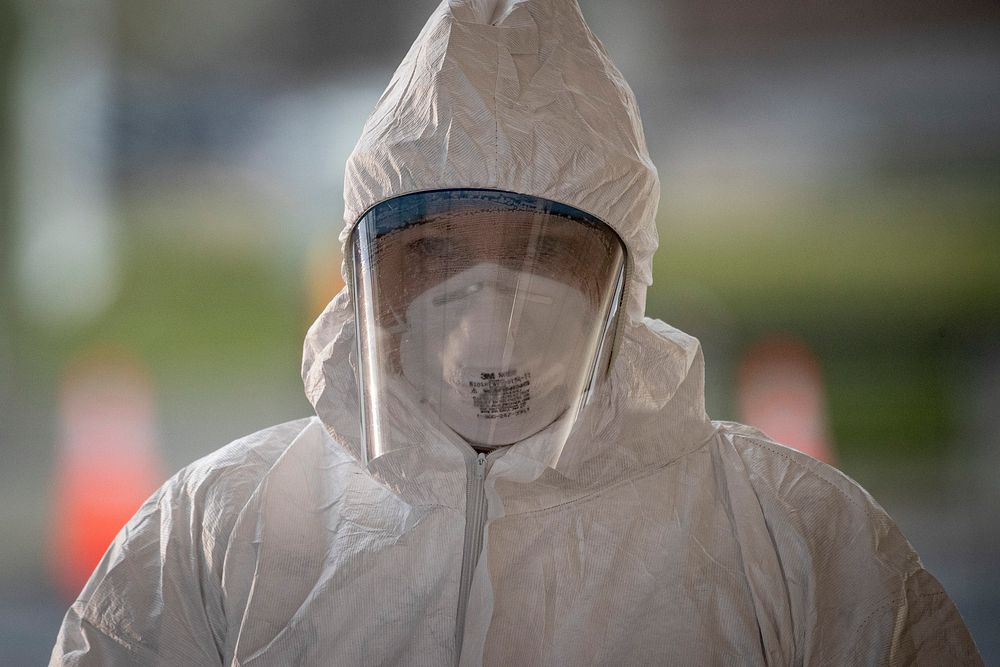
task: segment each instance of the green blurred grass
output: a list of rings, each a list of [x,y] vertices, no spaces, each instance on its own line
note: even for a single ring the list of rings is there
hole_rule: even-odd
[[[703,224],[689,222],[675,230],[667,220],[661,224],[664,248],[656,257],[655,276],[664,289],[652,291],[649,302],[655,306],[658,293],[666,295],[673,281],[694,282],[720,296],[739,319],[761,327],[792,326],[823,333],[848,327],[863,327],[863,336],[910,336],[914,331],[943,326],[958,329],[998,328],[1000,321],[1000,200],[948,215],[943,211],[928,218],[925,211],[906,209],[880,213],[868,211],[851,218],[845,214],[823,217],[806,213],[756,222],[744,221],[736,226],[708,221]]]
[[[739,219],[661,220],[662,245],[654,269],[655,284],[648,297],[648,310],[684,330],[689,323],[693,333],[716,337],[713,327],[726,327],[723,337],[733,351],[725,375],[731,379],[740,353],[761,336],[774,332],[792,333],[807,342],[819,357],[827,389],[830,424],[841,461],[850,464],[873,458],[940,459],[953,453],[961,428],[957,392],[963,379],[957,364],[971,347],[1000,339],[1000,189],[975,189],[963,192],[933,187],[839,204],[819,203],[814,210],[784,211],[767,218],[748,215]],[[703,302],[673,298],[676,289],[707,295]],[[723,405],[734,406],[730,381]]]
[[[133,234],[126,243],[121,291],[111,308],[97,321],[85,327],[69,330],[43,328],[21,320],[16,337],[19,368],[42,377],[43,384],[51,384],[71,358],[85,350],[106,348],[126,350],[142,359],[159,385],[182,388],[192,382],[225,390],[226,385],[250,378],[297,374],[303,335],[307,326],[298,275],[277,265],[274,259],[263,254],[195,251],[181,242],[163,243],[157,236]]]

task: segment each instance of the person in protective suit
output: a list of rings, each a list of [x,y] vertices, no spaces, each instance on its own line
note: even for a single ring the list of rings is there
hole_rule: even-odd
[[[51,665],[267,665],[982,664],[955,606],[884,511],[859,486],[831,467],[770,441],[750,427],[708,420],[704,408],[702,355],[697,340],[643,314],[656,237],[657,174],[649,158],[633,94],[583,20],[575,0],[445,0],[428,21],[369,118],[348,164],[345,186],[345,287],[313,325],[306,338],[302,378],[317,416],[276,426],[232,443],[182,470],[164,485],[123,529],[62,624]]]

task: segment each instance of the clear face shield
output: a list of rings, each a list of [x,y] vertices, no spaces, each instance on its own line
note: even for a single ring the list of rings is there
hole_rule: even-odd
[[[353,290],[357,318],[364,436],[369,462],[393,450],[422,445],[435,431],[453,434],[478,449],[511,445],[544,431],[559,451],[592,389],[599,383],[608,366],[624,284],[625,249],[618,235],[607,224],[574,208],[539,198],[494,190],[442,190],[405,195],[377,204],[361,218],[350,238]]]

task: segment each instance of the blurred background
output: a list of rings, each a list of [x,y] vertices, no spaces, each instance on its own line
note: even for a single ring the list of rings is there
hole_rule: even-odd
[[[181,466],[251,431],[312,413],[298,379],[302,338],[312,319],[339,288],[343,165],[366,116],[437,0],[382,2],[319,0],[0,0],[0,665],[44,664],[64,610],[118,528],[156,486]],[[580,0],[585,14],[637,94],[663,190],[659,219],[662,240],[647,312],[701,338],[706,353],[709,413],[716,419],[742,420],[832,463],[863,484],[888,510],[956,601],[989,664],[1000,664],[1000,448],[1000,6],[993,0],[837,2],[687,0],[607,2]]]

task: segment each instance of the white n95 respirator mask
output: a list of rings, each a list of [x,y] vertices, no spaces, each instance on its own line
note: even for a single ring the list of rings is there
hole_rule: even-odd
[[[446,190],[406,195],[380,203],[361,218],[352,235],[353,291],[357,316],[364,434],[370,460],[396,449],[421,445],[421,420],[447,430],[478,449],[515,444],[558,423],[567,432],[586,395],[607,365],[624,281],[625,255],[622,242],[606,224],[576,209],[542,199],[492,190]]]

